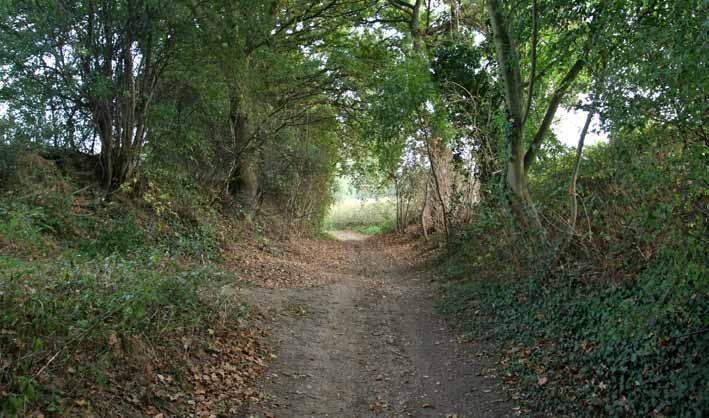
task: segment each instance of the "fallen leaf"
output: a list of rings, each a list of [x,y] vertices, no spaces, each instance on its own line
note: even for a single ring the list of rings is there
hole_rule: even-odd
[[[374,412],[377,413],[378,413],[382,412],[383,408],[383,405],[378,401],[374,401],[369,405],[369,409]]]

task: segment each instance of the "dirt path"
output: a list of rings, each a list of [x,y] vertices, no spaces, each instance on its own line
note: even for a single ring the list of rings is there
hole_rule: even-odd
[[[477,345],[460,343],[434,310],[435,286],[427,275],[416,270],[414,263],[401,257],[411,253],[408,242],[395,239],[369,239],[351,232],[337,232],[336,236],[341,242],[333,242],[338,251],[323,255],[322,265],[317,266],[323,275],[338,277],[335,281],[320,287],[271,289],[254,288],[246,291],[246,297],[253,303],[267,309],[276,356],[266,373],[263,391],[271,396],[268,406],[252,416],[286,418],[326,417],[341,418],[384,417],[423,417],[470,418],[511,416],[512,409],[496,378],[487,374],[489,360]]]

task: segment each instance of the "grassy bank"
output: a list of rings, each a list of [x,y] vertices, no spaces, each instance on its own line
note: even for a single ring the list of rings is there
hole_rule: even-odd
[[[456,236],[440,266],[445,296],[438,305],[449,320],[472,338],[496,341],[500,348],[499,371],[522,406],[525,416],[572,417],[616,416],[621,417],[701,417],[707,414],[709,363],[709,272],[706,255],[706,180],[699,150],[666,145],[665,138],[646,135],[626,138],[615,144],[591,149],[583,163],[579,186],[584,214],[569,244],[552,249],[552,256],[532,250],[528,240],[511,221],[503,200],[491,200],[477,210],[474,221]],[[543,172],[535,172],[534,191],[546,220],[555,219],[566,211],[565,174],[570,172],[571,158],[561,156]],[[548,240],[554,242],[565,228],[550,229]]]
[[[0,194],[0,416],[145,416],[220,413],[235,413],[250,398],[249,386],[263,367],[259,333],[247,306],[217,291],[225,284],[233,283],[233,274],[221,265],[222,249],[244,229],[228,222],[219,214],[197,206],[179,209],[172,200],[137,200],[119,193],[109,202],[75,186],[57,172],[50,163],[32,155],[23,164],[30,172],[23,173],[22,182]],[[206,372],[219,373],[220,381],[202,378]]]

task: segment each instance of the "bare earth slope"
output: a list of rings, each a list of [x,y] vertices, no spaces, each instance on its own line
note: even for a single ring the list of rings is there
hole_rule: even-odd
[[[435,287],[430,278],[415,268],[415,263],[402,257],[412,253],[407,240],[395,238],[366,238],[351,232],[336,234],[340,242],[331,242],[309,266],[310,273],[328,278],[319,287],[317,277],[307,281],[309,287],[291,287],[271,289],[261,287],[240,290],[249,301],[267,312],[276,356],[266,373],[262,389],[271,399],[252,416],[285,418],[328,417],[342,418],[381,417],[504,417],[512,415],[513,410],[497,379],[487,373],[489,361],[478,345],[460,343],[434,310]]]

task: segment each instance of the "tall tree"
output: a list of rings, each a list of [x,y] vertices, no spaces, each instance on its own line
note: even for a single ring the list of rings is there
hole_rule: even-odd
[[[101,177],[108,193],[135,176],[149,129],[149,114],[156,85],[171,57],[181,13],[179,2],[168,3],[151,0],[123,0],[119,1],[89,0],[70,2],[52,0],[45,2],[12,1],[7,7],[7,13],[0,22],[5,50],[2,56],[2,63],[10,67],[11,77],[8,84],[21,87],[17,94],[46,98],[59,93],[73,109],[80,109],[90,117],[96,134],[100,140]],[[24,89],[27,80],[41,79],[36,90]]]
[[[225,0],[212,2],[192,2],[192,14],[199,23],[192,48],[199,52],[194,54],[195,60],[205,59],[215,82],[221,84],[228,97],[227,121],[230,140],[223,148],[228,160],[223,190],[228,194],[236,193],[248,211],[256,210],[259,191],[259,154],[263,146],[281,130],[288,126],[302,124],[309,108],[327,102],[323,95],[332,88],[336,70],[319,61],[316,50],[328,41],[335,41],[350,15],[357,12],[360,2],[347,2],[340,0],[316,1],[279,1],[261,2]],[[312,117],[307,123],[317,122],[319,117]]]
[[[512,25],[509,13],[499,0],[487,0],[486,4],[493,32],[496,50],[496,57],[504,92],[508,126],[505,134],[508,147],[506,180],[511,207],[517,221],[526,229],[532,224],[536,233],[541,233],[543,229],[529,190],[529,170],[548,134],[557,110],[571,87],[586,65],[586,58],[589,39],[584,37],[582,29],[576,30],[581,34],[566,32],[556,41],[548,44],[547,54],[554,54],[551,49],[560,45],[571,46],[556,52],[568,55],[549,58],[546,71],[539,71],[539,50],[540,43],[539,6],[537,0],[532,0],[531,9],[531,26],[529,70],[526,82],[522,78],[522,67],[518,42],[514,37],[515,29]],[[542,119],[533,127],[529,126],[534,104],[539,104],[545,97],[546,103],[541,111]],[[591,32],[596,29],[587,29],[583,19],[578,19],[576,24]],[[548,73],[562,75],[556,80],[549,78]],[[540,81],[547,81],[540,87]]]

